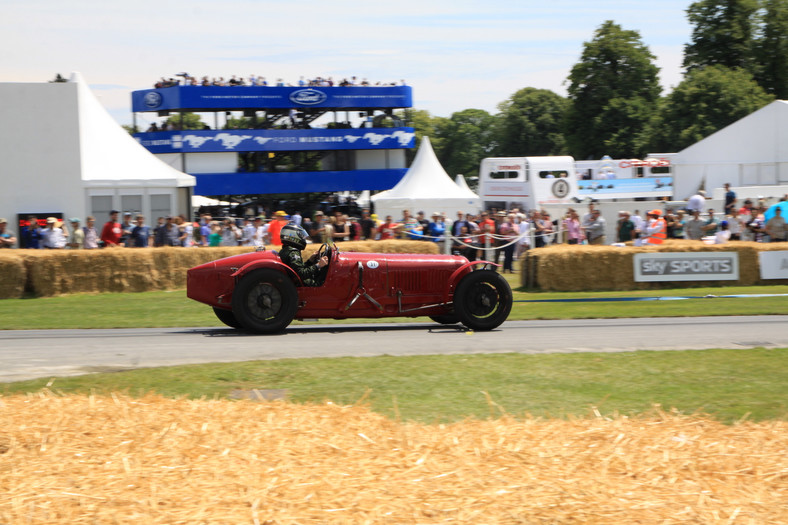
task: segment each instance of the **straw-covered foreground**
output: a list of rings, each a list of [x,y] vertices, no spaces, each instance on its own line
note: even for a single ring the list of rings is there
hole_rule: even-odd
[[[35,395],[0,398],[0,524],[175,523],[191,524],[298,523],[788,523],[788,422],[739,423],[727,426],[701,416],[683,416],[660,412],[641,418],[563,420],[513,419],[470,420],[446,426],[392,422],[362,407],[243,401],[170,399],[152,395],[141,398],[55,395],[45,391]]]

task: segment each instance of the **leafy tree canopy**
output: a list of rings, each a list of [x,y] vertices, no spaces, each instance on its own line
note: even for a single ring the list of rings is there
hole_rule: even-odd
[[[502,156],[560,155],[566,153],[566,146],[562,130],[564,115],[569,104],[567,99],[549,90],[529,87],[520,90],[499,105],[495,132],[497,145],[495,155]]]
[[[659,69],[653,62],[656,58],[641,41],[638,31],[625,30],[611,21],[606,21],[596,32],[591,42],[586,42],[579,62],[573,66],[568,79],[570,83],[568,90],[570,103],[565,122],[565,134],[570,153],[577,159],[598,158],[606,154],[616,157],[627,157],[642,153],[640,148],[643,131],[655,108],[661,92],[657,77]]]

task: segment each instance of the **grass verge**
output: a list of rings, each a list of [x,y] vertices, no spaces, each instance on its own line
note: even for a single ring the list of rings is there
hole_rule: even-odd
[[[595,409],[604,415],[631,415],[649,412],[655,404],[689,414],[701,411],[726,424],[746,417],[756,420],[788,419],[788,349],[760,349],[532,355],[511,354],[313,359],[293,359],[170,367],[3,384],[0,388],[2,395],[37,391],[48,385],[56,392],[106,393],[121,391],[137,396],[152,391],[168,396],[207,397],[227,397],[232,390],[283,389],[289,401],[303,403],[330,400],[341,405],[367,401],[373,410],[389,417],[428,423],[457,421],[468,417],[485,418],[506,413],[514,416],[563,417],[585,416]]]
[[[720,295],[754,294],[788,294],[788,286],[701,288],[614,292],[552,293],[530,293],[514,291],[515,302],[509,320],[593,318],[674,317],[709,315],[763,315],[788,314],[788,297],[721,298]],[[184,290],[167,292],[149,292],[126,294],[75,295],[56,297],[0,300],[0,329],[35,329],[173,327],[183,326],[196,327],[222,326],[209,307],[188,299]],[[702,297],[712,295],[718,297],[667,301],[566,303],[558,302],[520,302],[536,300],[583,298],[663,297],[682,296]],[[379,323],[379,319],[365,320],[353,319],[354,323],[372,322]],[[405,318],[391,318],[393,322],[413,319]],[[321,319],[320,323],[345,322]],[[513,286],[515,276],[507,274]]]

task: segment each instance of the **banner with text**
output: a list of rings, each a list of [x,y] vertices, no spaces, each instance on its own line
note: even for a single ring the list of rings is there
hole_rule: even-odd
[[[759,255],[760,271],[762,279],[788,279],[788,251],[761,251]]]
[[[663,252],[661,253],[641,253],[635,254],[633,259],[634,269],[634,278],[635,282],[678,281],[702,281],[739,280],[739,261],[737,252]]]

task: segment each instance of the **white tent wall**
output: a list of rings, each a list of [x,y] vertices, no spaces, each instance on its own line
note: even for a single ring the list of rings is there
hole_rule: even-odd
[[[449,176],[440,164],[433,150],[428,137],[424,137],[412,164],[405,175],[395,187],[371,197],[378,217],[383,220],[389,214],[395,221],[402,217],[403,210],[408,210],[414,215],[419,211],[424,211],[428,216],[435,212],[445,213],[447,217],[453,218],[458,210],[467,213],[476,213],[481,209],[482,203],[478,195],[459,187]]]
[[[85,209],[85,196],[80,181],[81,168],[78,126],[77,85],[69,83],[0,83],[0,163],[0,179],[4,188],[0,193],[0,215],[13,222],[17,214],[53,212],[67,216],[83,214]],[[8,227],[18,234],[18,228],[15,224]]]
[[[0,83],[0,120],[5,124],[0,131],[0,177],[6,191],[0,192],[0,215],[10,219],[18,214],[41,213],[62,213],[64,217],[96,215],[99,224],[106,220],[106,212],[111,208],[122,209],[124,203],[149,216],[161,210],[161,206],[169,202],[169,214],[189,212],[189,190],[195,183],[194,177],[176,170],[157,159],[131,137],[107,112],[78,73],[74,73],[68,83]]]
[[[677,153],[674,158],[674,200],[685,200],[696,192],[702,184],[707,191],[715,191],[728,182],[735,188],[746,187],[760,187],[752,191],[762,195],[785,193],[788,180],[788,101],[777,100]]]

